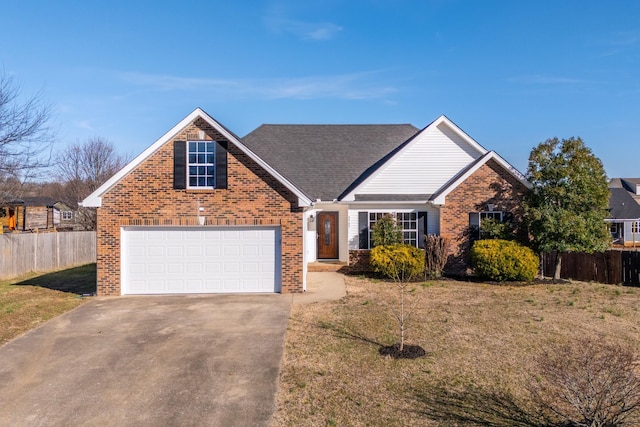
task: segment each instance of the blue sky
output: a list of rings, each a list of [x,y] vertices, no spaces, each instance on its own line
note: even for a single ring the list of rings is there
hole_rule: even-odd
[[[0,31],[0,66],[21,85],[25,96],[41,91],[52,107],[60,145],[94,136],[105,137],[130,156],[138,154],[196,107],[200,107],[241,137],[263,123],[410,123],[422,128],[443,113],[486,148],[494,150],[524,173],[531,148],[548,138],[580,136],[602,161],[609,176],[640,177],[637,155],[640,138],[640,1],[424,1],[340,0],[306,1],[171,1],[151,3],[139,1],[3,1]]]

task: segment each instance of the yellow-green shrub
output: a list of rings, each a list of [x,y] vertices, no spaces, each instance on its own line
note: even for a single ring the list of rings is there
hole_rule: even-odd
[[[539,260],[535,253],[529,248],[521,245],[516,242],[496,239],[476,240],[471,250],[471,261],[476,273],[480,276],[490,280],[501,281],[509,280],[530,281],[535,277],[538,269]]]
[[[421,250],[414,246],[402,244],[394,244],[396,245],[376,246],[371,250],[370,261],[372,267],[374,271],[382,274],[396,281],[408,281],[424,272],[424,254]]]

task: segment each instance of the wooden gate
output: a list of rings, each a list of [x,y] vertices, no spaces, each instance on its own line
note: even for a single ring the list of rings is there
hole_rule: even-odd
[[[640,285],[640,252],[636,251],[621,251],[622,265],[622,280],[623,284],[628,285]]]

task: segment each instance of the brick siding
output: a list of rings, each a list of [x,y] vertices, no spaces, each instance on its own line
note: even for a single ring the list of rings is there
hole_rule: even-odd
[[[470,264],[469,253],[470,249],[469,220],[469,213],[487,211],[487,203],[495,204],[494,211],[512,212],[514,222],[519,223],[521,219],[519,208],[523,196],[527,189],[522,183],[493,160],[489,160],[455,189],[447,195],[445,205],[440,208],[440,235],[451,239],[451,255],[447,267],[447,272],[458,274],[466,273]]]
[[[197,119],[145,160],[106,193],[102,197],[102,207],[98,208],[97,253],[98,269],[97,273],[98,295],[113,296],[121,294],[120,251],[120,226],[136,224],[175,225],[197,225],[198,205],[204,209],[208,224],[279,224],[282,232],[282,293],[302,292],[303,270],[302,209],[297,206],[297,197],[285,187],[231,143],[228,144],[228,166],[227,171],[228,189],[204,190],[173,190],[173,141],[199,140],[197,131],[204,130],[207,140],[225,141],[224,137],[202,119]]]

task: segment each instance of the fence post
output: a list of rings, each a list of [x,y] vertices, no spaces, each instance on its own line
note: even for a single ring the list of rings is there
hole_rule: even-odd
[[[60,236],[58,232],[57,231],[55,232],[56,236],[56,268],[59,268],[60,266]]]
[[[34,249],[34,266],[33,271],[38,271],[37,267],[38,253],[38,234],[36,233],[31,235],[36,237],[31,239],[35,240]]]

